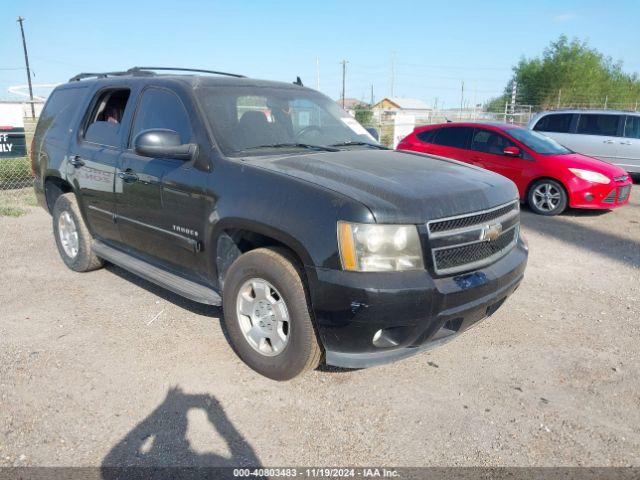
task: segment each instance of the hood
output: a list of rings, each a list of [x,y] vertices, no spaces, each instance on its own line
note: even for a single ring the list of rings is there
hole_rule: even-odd
[[[594,171],[603,174],[608,177],[612,178],[627,175],[627,172],[623,169],[617,166],[598,159],[594,158],[578,153],[573,153],[565,155],[556,155],[549,159],[556,165],[560,162],[568,168],[577,168]]]
[[[477,211],[503,204],[519,197],[515,184],[503,176],[455,161],[412,152],[384,150],[359,149],[336,152],[324,152],[292,156],[249,158],[245,159],[248,163],[307,181],[351,197],[369,208],[378,223],[421,223],[429,220]]]

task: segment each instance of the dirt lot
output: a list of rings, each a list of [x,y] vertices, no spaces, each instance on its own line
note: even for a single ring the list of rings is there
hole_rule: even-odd
[[[631,206],[603,214],[571,212],[552,219],[523,212],[524,231],[531,248],[530,262],[523,285],[498,313],[475,329],[437,350],[391,365],[359,371],[319,370],[290,383],[277,383],[259,376],[239,361],[225,341],[219,323],[220,310],[188,302],[112,266],[90,274],[75,274],[64,267],[54,246],[48,214],[30,206],[25,216],[0,218],[0,465],[280,465],[393,465],[397,466],[448,465],[640,465],[640,186],[634,186]]]

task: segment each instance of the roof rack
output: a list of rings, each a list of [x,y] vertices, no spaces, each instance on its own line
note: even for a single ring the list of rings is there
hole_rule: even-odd
[[[104,78],[118,76],[151,76],[156,75],[155,71],[177,71],[184,72],[205,73],[217,75],[229,76],[239,78],[247,78],[244,75],[210,70],[199,69],[164,67],[133,67],[125,71],[120,71],[96,73],[80,73],[69,79],[69,82],[78,81],[88,78]]]

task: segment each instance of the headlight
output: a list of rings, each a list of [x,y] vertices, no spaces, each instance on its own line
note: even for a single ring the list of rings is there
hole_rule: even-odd
[[[338,235],[339,249],[343,268],[347,270],[369,272],[418,270],[424,268],[421,245],[416,225],[385,225],[338,222]]]
[[[568,168],[572,173],[578,177],[584,180],[596,183],[607,184],[611,181],[609,178],[602,174],[597,172],[575,168]]]

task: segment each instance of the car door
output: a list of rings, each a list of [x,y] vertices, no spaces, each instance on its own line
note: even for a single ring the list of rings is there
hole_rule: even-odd
[[[97,91],[89,105],[76,137],[71,143],[67,160],[67,176],[75,185],[81,199],[86,219],[93,234],[100,239],[117,242],[121,241],[118,229],[115,224],[116,204],[114,190],[116,167],[122,148],[123,138],[127,132],[122,122],[125,115],[131,108],[129,100],[131,90],[127,87],[111,87]]]
[[[432,140],[430,149],[430,153],[441,156],[469,163],[473,163],[470,157],[470,153],[469,148],[473,131],[473,128],[461,126],[447,126],[439,129]]]
[[[202,245],[203,224],[206,217],[207,202],[206,191],[206,172],[196,166],[194,161],[166,158],[155,158],[138,155],[133,148],[133,141],[139,133],[152,129],[169,129],[178,133],[183,143],[190,143],[196,141],[190,118],[182,98],[173,91],[162,87],[152,86],[144,89],[140,96],[132,124],[128,146],[121,156],[116,180],[118,223],[122,239],[129,249],[172,268],[185,272],[189,277],[195,270],[206,270],[202,265],[198,265],[197,257]]]
[[[597,158],[610,163],[617,163],[617,158],[620,145],[620,134],[623,121],[623,116],[614,114],[598,113],[588,113],[579,115],[575,136],[572,145],[565,145],[569,148],[585,155]]]
[[[523,173],[530,165],[530,161],[523,158],[525,152],[517,145],[509,139],[500,133],[493,130],[481,128],[475,128],[471,144],[472,156],[475,164],[481,167],[500,174],[508,178],[518,185],[522,184]],[[522,151],[521,156],[511,156],[504,154],[505,147],[517,147]]]
[[[627,115],[625,119],[625,124],[623,137],[618,139],[620,144],[616,161],[617,165],[629,172],[640,173],[640,115]]]

